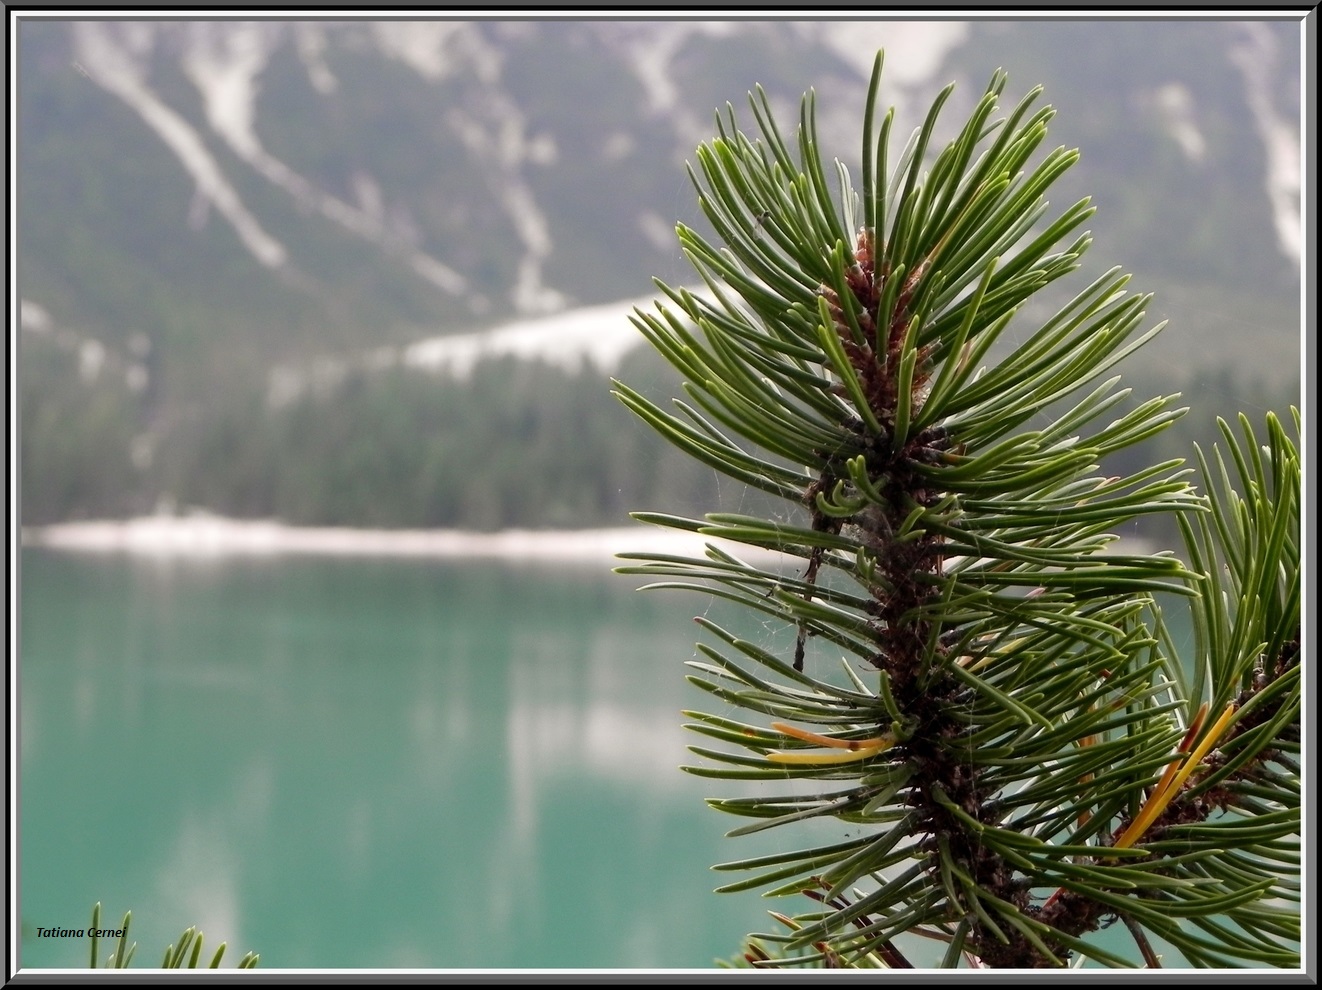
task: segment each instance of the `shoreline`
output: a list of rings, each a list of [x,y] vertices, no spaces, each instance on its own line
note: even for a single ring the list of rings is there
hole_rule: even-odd
[[[714,544],[753,564],[786,560],[786,554],[689,532],[640,523],[619,527],[566,530],[514,529],[486,532],[446,529],[378,529],[295,526],[272,520],[242,520],[200,512],[181,516],[157,515],[124,520],[79,521],[21,528],[19,546],[83,553],[109,554],[116,553],[163,558],[206,558],[296,555],[433,558],[479,558],[528,563],[601,563],[617,559],[620,553],[651,553],[703,558],[705,544]],[[1140,537],[1127,537],[1112,545],[1110,552],[1154,553],[1155,545]]]
[[[60,523],[20,529],[20,546],[84,553],[125,553],[142,556],[215,558],[243,556],[312,555],[442,558],[481,558],[533,562],[607,562],[623,552],[665,553],[702,557],[704,543],[715,543],[744,558],[782,555],[697,534],[642,524],[609,528],[574,530],[504,530],[487,533],[461,530],[421,529],[402,530],[291,526],[272,520],[241,520],[202,513],[179,516],[149,516],[126,520],[102,520]]]

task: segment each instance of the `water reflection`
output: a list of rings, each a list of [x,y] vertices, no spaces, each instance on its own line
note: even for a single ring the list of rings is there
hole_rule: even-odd
[[[248,937],[241,922],[239,883],[241,854],[233,842],[239,837],[223,810],[213,807],[188,809],[173,841],[155,867],[149,902],[153,909],[168,917],[186,918],[208,936],[223,933],[218,941],[208,939],[204,948],[209,958],[222,939],[232,946],[245,945]],[[144,955],[138,965],[160,964],[150,955]],[[148,944],[141,947],[144,953],[160,952],[163,948]],[[130,929],[136,940],[138,933],[135,926]]]
[[[720,836],[731,825],[702,806],[709,785],[676,771],[687,755],[679,710],[698,701],[683,679],[683,661],[693,655],[692,599],[635,594],[627,581],[588,571],[384,560],[262,559],[194,566],[24,550],[21,616],[21,900],[25,924],[82,928],[93,901],[103,900],[108,917],[130,907],[144,965],[191,923],[204,928],[209,946],[228,941],[233,963],[250,948],[272,967],[690,967],[730,954],[763,915],[756,899],[714,898],[709,864],[758,851],[746,843],[731,851]],[[23,966],[78,965],[83,944],[26,938]]]

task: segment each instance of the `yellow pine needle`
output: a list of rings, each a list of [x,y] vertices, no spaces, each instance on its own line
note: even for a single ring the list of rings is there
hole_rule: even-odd
[[[1177,749],[1177,756],[1170,763],[1138,814],[1115,844],[1113,848],[1127,848],[1133,845],[1167,807],[1188,777],[1223,734],[1237,708],[1232,701],[1227,707],[1192,755],[1183,759],[1204,723],[1208,709],[1207,702],[1201,705]],[[1042,907],[1050,907],[1064,892],[1064,888],[1059,888]],[[1093,737],[1085,737],[1080,743],[1087,746],[1093,742]],[[1081,818],[1080,826],[1087,821]]]
[[[1220,740],[1232,720],[1237,709],[1235,702],[1230,702],[1217,721],[1205,735],[1196,749],[1182,763],[1177,759],[1169,765],[1157,787],[1149,796],[1142,809],[1120,838],[1114,844],[1114,848],[1128,848],[1138,840],[1167,807],[1205,756]],[[1204,704],[1181,745],[1186,747],[1208,707]]]
[[[831,765],[864,760],[885,751],[895,745],[898,740],[892,732],[877,737],[861,740],[847,740],[829,737],[780,722],[773,722],[770,727],[774,730],[796,739],[843,752],[821,753],[774,751],[766,753],[768,760],[779,763],[801,765]]]
[[[1205,701],[1200,707],[1177,748],[1177,756],[1171,760],[1157,784],[1149,793],[1148,797],[1140,811],[1117,843],[1117,847],[1126,848],[1139,838],[1142,833],[1169,803],[1171,797],[1166,797],[1182,765],[1187,762],[1186,757],[1205,721],[1209,705]]]
[[[1177,755],[1167,766],[1162,777],[1149,795],[1149,802],[1154,797],[1165,792],[1174,778],[1184,759],[1184,754],[1188,753],[1204,724],[1209,706],[1205,701],[1198,710],[1177,749]]]

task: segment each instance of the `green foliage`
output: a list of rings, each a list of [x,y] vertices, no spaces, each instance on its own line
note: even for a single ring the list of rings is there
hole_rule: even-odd
[[[223,402],[178,418],[145,465],[135,467],[130,454],[144,418],[140,397],[125,386],[122,374],[104,371],[94,383],[79,379],[76,359],[39,337],[25,343],[21,377],[23,522],[33,526],[76,518],[114,518],[152,511],[164,496],[180,508],[197,507],[239,518],[278,518],[290,524],[462,528],[619,526],[640,499],[653,496],[696,509],[720,498],[715,474],[654,437],[640,438],[629,429],[629,414],[599,390],[600,373],[588,366],[573,371],[510,358],[480,362],[467,380],[403,368],[351,371],[337,385],[310,389],[285,405],[269,406],[264,390],[235,383]],[[626,357],[622,366],[634,380],[661,381],[664,363],[642,348]]]
[[[1063,148],[1041,153],[1053,110],[1035,107],[1037,89],[998,117],[1006,78],[998,71],[953,140],[930,155],[947,87],[898,156],[890,146],[894,111],[879,117],[880,55],[867,99],[859,190],[844,165],[823,166],[809,92],[793,143],[781,135],[762,90],[751,100],[761,139],[746,137],[728,111],[690,173],[722,249],[680,224],[679,243],[707,286],[703,294],[658,285],[666,300],[634,323],[686,379],[673,413],[621,382],[616,393],[627,407],[692,458],[780,501],[769,514],[635,515],[640,520],[782,553],[783,567],[758,566],[710,543],[704,558],[632,553],[623,571],[738,601],[786,632],[770,649],[700,619],[715,645],[703,643],[690,680],[713,698],[718,713],[688,712],[693,730],[721,746],[691,746],[701,762],[685,769],[708,778],[778,783],[778,792],[711,800],[714,808],[752,820],[731,836],[777,827],[796,834],[783,852],[716,866],[739,876],[719,889],[814,900],[812,911],[780,917],[785,931],[755,936],[745,957],[751,965],[902,966],[925,964],[1015,967],[1159,965],[1154,935],[1194,966],[1298,966],[1299,458],[1279,421],[1269,415],[1263,449],[1247,425],[1202,467],[1209,491],[1199,496],[1178,461],[1140,462],[1115,476],[1110,459],[1162,431],[1183,413],[1174,395],[1135,401],[1112,369],[1162,328],[1144,329],[1148,295],[1130,295],[1118,269],[1102,274],[1050,316],[1022,329],[1042,291],[1077,269],[1089,244],[1087,199],[1050,214],[1046,192],[1079,156]],[[1115,533],[1143,517],[1179,518],[1190,560],[1115,545]],[[1163,621],[1163,608],[1190,608],[1197,640],[1186,673]],[[1133,936],[1135,951],[1118,951],[1092,934],[1119,919]]]
[[[682,513],[699,513],[715,504],[749,512],[749,497],[730,484],[718,489],[715,472],[654,436],[629,430],[628,413],[599,392],[596,370],[571,371],[508,359],[479,363],[471,379],[459,380],[406,369],[351,372],[339,386],[308,392],[286,405],[270,407],[264,388],[236,379],[223,400],[191,409],[156,437],[151,463],[135,467],[130,455],[136,437],[154,430],[143,398],[109,368],[90,384],[80,379],[76,360],[39,336],[24,338],[20,387],[23,513],[25,526],[81,518],[119,518],[152,511],[162,499],[239,518],[279,518],[291,524],[461,528],[618,526],[629,510],[645,500]],[[1151,387],[1185,388],[1191,413],[1141,446],[1111,452],[1103,466],[1108,474],[1130,474],[1153,460],[1170,460],[1217,439],[1216,416],[1229,416],[1227,396],[1252,398],[1248,408],[1285,408],[1299,400],[1296,390],[1234,382],[1230,369],[1175,381],[1151,371],[1161,360],[1125,372],[1132,391],[1123,409]],[[657,401],[670,389],[663,360],[648,348],[625,357],[618,374]],[[1179,540],[1174,519],[1151,515],[1132,524],[1145,537]],[[522,474],[537,471],[536,492],[521,483]]]
[[[290,523],[390,527],[453,527],[484,530],[515,526],[556,527],[622,524],[628,508],[652,490],[687,504],[710,503],[717,495],[714,475],[657,440],[641,444],[628,428],[628,415],[599,390],[600,374],[586,367],[572,372],[542,364],[501,359],[479,362],[468,379],[457,379],[404,368],[351,372],[339,384],[309,391],[281,408],[269,409],[262,396],[238,391],[221,416],[194,424],[186,440],[160,453],[161,484],[183,505],[198,505],[235,516],[276,517]],[[626,364],[638,376],[659,377],[653,356],[641,351]]]
[[[39,524],[73,518],[122,513],[138,479],[129,454],[138,414],[138,403],[121,378],[104,371],[88,382],[79,374],[79,357],[39,338],[25,342],[22,373],[19,380],[21,491],[24,524]]]
[[[202,958],[203,933],[191,926],[181,934],[178,943],[167,946],[161,965],[161,969],[197,969]],[[128,942],[128,932],[131,920],[131,912],[126,912],[120,927],[114,950],[106,957],[103,968],[128,969],[138,944]],[[99,901],[93,908],[91,926],[89,930],[90,952],[90,965],[94,970],[100,966],[98,954],[101,906]],[[238,962],[237,969],[252,969],[257,967],[260,958],[258,954],[249,952]],[[218,969],[226,948],[226,943],[221,943],[211,958],[207,968]]]

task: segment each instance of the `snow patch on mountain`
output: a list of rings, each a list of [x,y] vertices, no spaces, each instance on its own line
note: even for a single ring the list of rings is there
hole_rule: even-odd
[[[317,92],[323,96],[329,96],[338,89],[338,80],[330,70],[325,59],[325,53],[327,46],[325,33],[319,22],[301,22],[293,26],[296,50],[307,74],[310,83]]]
[[[865,79],[870,76],[877,50],[886,49],[884,71],[887,84],[908,88],[926,84],[936,73],[948,52],[963,42],[969,30],[969,24],[949,21],[906,22],[902,21],[821,21],[796,24],[800,31],[830,48]]]
[[[1279,113],[1272,99],[1273,79],[1279,60],[1274,39],[1264,24],[1253,22],[1237,24],[1240,36],[1230,48],[1229,58],[1244,77],[1247,101],[1267,153],[1266,188],[1282,253],[1293,262],[1300,263],[1302,253],[1301,192],[1301,158],[1299,129]]]
[[[254,118],[258,79],[280,41],[280,25],[267,22],[243,22],[221,25],[203,22],[188,25],[189,44],[181,59],[184,71],[203,96],[205,113],[210,126],[245,160],[263,157],[264,153],[254,131]]]
[[[369,176],[360,176],[357,185],[364,208],[358,208],[321,189],[265,149],[256,133],[254,123],[261,76],[272,54],[283,40],[282,26],[269,22],[216,23],[190,24],[189,43],[182,59],[182,67],[203,97],[208,123],[239,157],[270,182],[289,193],[301,207],[315,211],[390,254],[403,256],[415,272],[446,293],[460,296],[468,286],[463,276],[411,245],[409,236],[386,225],[378,189]],[[378,190],[376,201],[360,193],[369,188]]]
[[[1206,142],[1196,123],[1195,106],[1193,96],[1187,87],[1177,83],[1171,83],[1158,89],[1155,95],[1155,105],[1170,134],[1191,161],[1196,164],[1203,161],[1206,153]]]
[[[423,340],[404,349],[402,359],[404,366],[447,372],[461,378],[468,376],[478,361],[492,357],[509,356],[546,362],[573,371],[587,361],[605,373],[616,368],[623,356],[643,342],[644,338],[628,319],[636,308],[650,308],[654,298],[650,296],[595,306],[579,308],[539,319],[514,322],[483,332]]]
[[[512,99],[493,86],[485,92],[485,106],[453,108],[447,116],[447,121],[469,151],[489,167],[485,170],[489,190],[504,210],[524,249],[510,297],[516,311],[528,314],[550,313],[562,308],[569,302],[563,294],[545,284],[542,269],[553,248],[549,224],[523,174],[525,164],[539,164],[549,158],[544,140],[530,139],[523,115]]]
[[[568,310],[549,316],[514,321],[472,333],[428,338],[402,348],[382,347],[350,358],[323,356],[303,366],[276,366],[268,374],[267,403],[272,409],[288,405],[309,391],[322,392],[334,389],[353,370],[378,371],[399,366],[466,379],[480,361],[503,357],[542,362],[573,372],[588,363],[604,374],[615,371],[626,354],[646,341],[631,321],[635,309],[654,310],[654,297],[648,296]]]
[[[372,37],[382,52],[408,66],[431,84],[456,75],[473,76],[480,85],[476,98],[452,109],[445,119],[471,154],[484,163],[490,192],[503,209],[524,249],[509,296],[516,311],[528,314],[553,312],[567,306],[568,298],[544,283],[543,268],[553,249],[550,226],[524,174],[525,166],[552,165],[559,155],[551,137],[545,134],[529,134],[524,115],[513,99],[500,86],[502,53],[486,41],[479,27],[471,23],[386,21],[371,24]],[[446,270],[436,259],[414,259],[413,269],[426,277]]]
[[[403,63],[430,82],[438,82],[450,76],[471,71],[484,83],[494,83],[500,76],[501,54],[486,42],[473,23],[448,21],[383,21],[371,24],[372,34],[380,50],[386,55]]]
[[[104,372],[122,376],[125,386],[132,392],[141,392],[148,383],[148,372],[144,362],[151,349],[150,340],[142,333],[133,334],[128,341],[126,351],[121,353],[109,347],[102,341],[58,324],[46,307],[30,299],[22,298],[19,303],[19,333],[44,337],[61,351],[76,358],[78,379],[86,386],[96,382]]]
[[[142,34],[133,32],[116,35],[111,24],[79,21],[72,26],[76,57],[88,78],[122,100],[137,113],[179,160],[196,183],[198,194],[217,209],[235,230],[246,249],[264,266],[274,268],[282,267],[288,258],[285,247],[265,231],[228,182],[197,131],[180,115],[160,100],[144,82],[144,72],[140,62]]]
[[[647,112],[653,117],[667,122],[682,156],[692,151],[693,136],[704,134],[708,128],[710,108],[686,106],[680,99],[680,89],[675,80],[672,62],[696,37],[722,38],[732,36],[746,28],[738,22],[694,21],[615,23],[597,26],[603,43],[623,47],[622,63],[639,81],[647,98]]]
[[[628,64],[642,84],[649,101],[649,108],[654,114],[669,114],[676,110],[679,91],[672,78],[671,60],[691,41],[693,36],[724,37],[739,30],[739,25],[731,22],[694,22],[651,23],[641,26],[646,29],[629,34],[626,42],[630,57]]]

